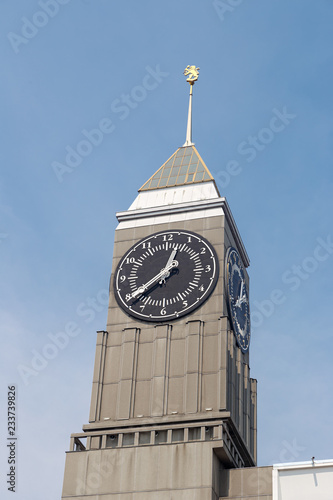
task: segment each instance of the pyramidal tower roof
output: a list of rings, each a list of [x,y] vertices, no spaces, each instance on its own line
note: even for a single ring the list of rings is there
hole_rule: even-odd
[[[139,192],[154,189],[164,188],[199,183],[209,181],[214,181],[213,177],[193,144],[192,145],[180,147],[153,175],[139,190]]]

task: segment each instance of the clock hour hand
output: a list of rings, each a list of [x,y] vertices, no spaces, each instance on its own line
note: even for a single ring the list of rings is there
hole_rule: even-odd
[[[174,249],[171,253],[170,257],[169,258],[165,267],[165,269],[169,267],[174,259],[174,257],[175,257],[177,253],[177,249]]]
[[[172,259],[172,260],[169,265],[164,268],[155,276],[146,283],[137,288],[132,294],[132,298],[136,298],[138,296],[142,294],[154,284],[161,279],[161,281],[164,281],[166,277],[170,276],[170,270],[173,268],[178,266],[178,262]],[[168,263],[171,260],[169,259]]]
[[[163,268],[161,272],[165,271],[164,272],[164,273],[161,280],[158,282],[161,284],[165,283],[165,279],[170,276],[170,269],[176,265],[172,266],[171,266],[176,255],[177,251],[177,249],[174,249],[171,253],[171,254],[163,271]],[[179,263],[175,264],[178,265],[178,264]]]

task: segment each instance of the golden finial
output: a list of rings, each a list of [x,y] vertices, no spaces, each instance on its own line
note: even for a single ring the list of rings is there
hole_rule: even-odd
[[[184,146],[190,146],[194,144],[192,141],[192,103],[193,87],[194,83],[198,80],[200,68],[193,65],[188,65],[185,69],[183,75],[188,76],[187,81],[190,85],[190,98],[189,103],[188,120],[187,125],[186,140]]]
[[[194,65],[189,65],[185,68],[184,73],[184,75],[187,76],[189,75],[189,78],[187,78],[187,82],[191,84],[189,85],[192,85],[197,81],[199,76],[199,72],[200,68],[198,66],[198,68]]]

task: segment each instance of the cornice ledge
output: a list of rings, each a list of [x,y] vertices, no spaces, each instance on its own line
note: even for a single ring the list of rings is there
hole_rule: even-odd
[[[182,212],[186,212],[202,210],[214,208],[219,207],[223,207],[223,202],[224,198],[216,198],[211,200],[206,200],[186,202],[177,204],[173,204],[141,209],[133,210],[129,210],[122,212],[117,212],[116,216],[119,222],[132,220],[163,215],[168,214],[168,215],[177,213]]]
[[[208,200],[194,201],[170,205],[133,210],[129,210],[121,212],[117,212],[116,216],[119,222],[135,220],[151,217],[155,217],[163,215],[169,215],[184,212],[182,213],[211,209],[221,207],[229,225],[245,267],[249,267],[250,261],[239,232],[226,198],[222,197]]]

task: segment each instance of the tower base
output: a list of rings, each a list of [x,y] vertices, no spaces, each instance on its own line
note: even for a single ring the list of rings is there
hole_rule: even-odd
[[[152,500],[157,498],[163,500],[218,500],[223,493],[223,470],[254,465],[250,456],[244,464],[244,450],[239,449],[240,445],[229,424],[228,419],[211,419],[169,424],[107,429],[102,431],[93,431],[72,435],[71,440],[71,450],[67,452],[62,499],[93,500],[101,499],[106,500]]]

